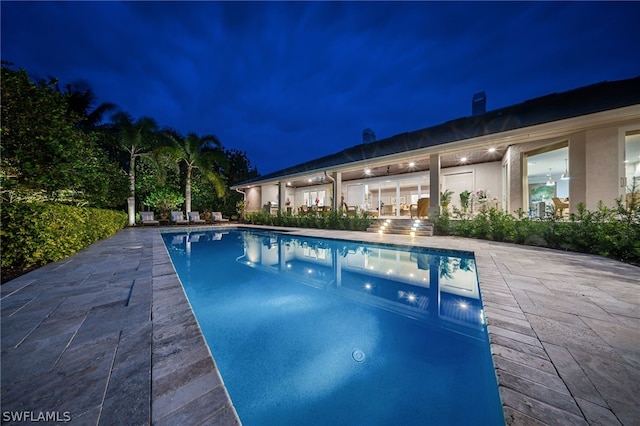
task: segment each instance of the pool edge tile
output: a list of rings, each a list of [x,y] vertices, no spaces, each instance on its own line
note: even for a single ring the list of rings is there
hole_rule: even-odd
[[[210,407],[211,400],[215,401],[217,409],[208,420],[207,424],[224,425],[230,424],[237,425],[241,423],[218,370],[214,359],[207,344],[179,279],[171,261],[160,232],[156,232],[153,237],[153,301],[152,312],[154,327],[152,346],[152,390],[151,413],[152,424],[174,424],[190,406],[196,407],[208,402]],[[172,339],[178,347],[185,342],[189,347],[171,354],[170,366],[165,362],[158,362],[158,358],[164,358],[166,354],[160,354],[160,346],[171,343]],[[175,305],[189,308],[190,314],[179,316],[175,319],[184,323],[180,324],[175,322],[161,326],[171,320],[170,316],[181,310],[175,310]],[[205,373],[192,375],[192,369],[204,360],[209,360],[212,368],[205,368]],[[193,327],[194,322],[197,327],[186,341],[183,334],[178,333],[181,324],[184,328]],[[167,386],[166,380],[180,375],[184,380],[177,386]],[[166,303],[166,294],[175,297],[173,306]],[[155,341],[159,327],[163,330],[161,341]],[[160,395],[155,392],[156,388],[165,388],[164,392]]]

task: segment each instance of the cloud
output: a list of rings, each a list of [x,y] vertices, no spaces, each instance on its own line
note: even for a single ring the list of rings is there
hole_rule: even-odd
[[[143,2],[2,2],[2,56],[40,77],[57,76],[64,83],[79,79],[87,80],[101,100],[115,103],[135,117],[151,116],[161,124],[184,133],[216,134],[226,147],[245,151],[263,174],[359,144],[363,128],[370,127],[382,138],[470,115],[473,92],[487,91],[487,107],[493,109],[551,93],[601,81],[632,77],[638,75],[637,46],[640,40],[634,20],[640,13],[640,3],[626,2]]]

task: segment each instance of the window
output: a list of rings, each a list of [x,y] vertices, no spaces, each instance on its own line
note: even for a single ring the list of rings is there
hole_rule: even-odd
[[[553,198],[557,197],[567,202],[569,198],[569,182],[568,157],[569,153],[567,141],[527,153],[524,157],[526,174],[526,191],[529,214],[535,216],[544,216],[553,211]]]
[[[304,205],[309,207],[316,205],[321,207],[325,205],[326,192],[324,189],[319,191],[305,191],[303,194]]]
[[[625,192],[629,194],[632,190],[635,183],[635,191],[640,193],[640,130],[629,132],[627,132],[625,136],[625,158],[624,162],[625,170],[625,176],[622,183],[626,186]]]

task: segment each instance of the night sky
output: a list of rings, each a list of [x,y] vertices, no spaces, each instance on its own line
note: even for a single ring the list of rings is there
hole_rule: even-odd
[[[147,116],[182,133],[215,134],[225,147],[243,151],[263,175],[361,143],[363,129],[371,128],[379,139],[471,115],[472,94],[485,90],[488,110],[598,82],[640,76],[640,2],[514,2],[406,2],[13,2],[1,1],[1,57],[18,68],[24,68],[35,78],[58,77],[63,85],[84,79],[102,102],[113,102],[135,118]]]

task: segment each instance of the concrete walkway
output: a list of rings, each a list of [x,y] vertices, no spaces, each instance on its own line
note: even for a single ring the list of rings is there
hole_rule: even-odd
[[[98,243],[69,258],[33,271],[1,286],[2,422],[15,423],[26,418],[78,424],[196,424],[229,425],[240,423],[173,268],[157,228],[131,228]],[[563,424],[640,425],[640,268],[599,257],[483,241],[443,237],[419,237],[305,229],[293,231],[302,235],[475,251],[494,363],[506,420],[509,425]]]

